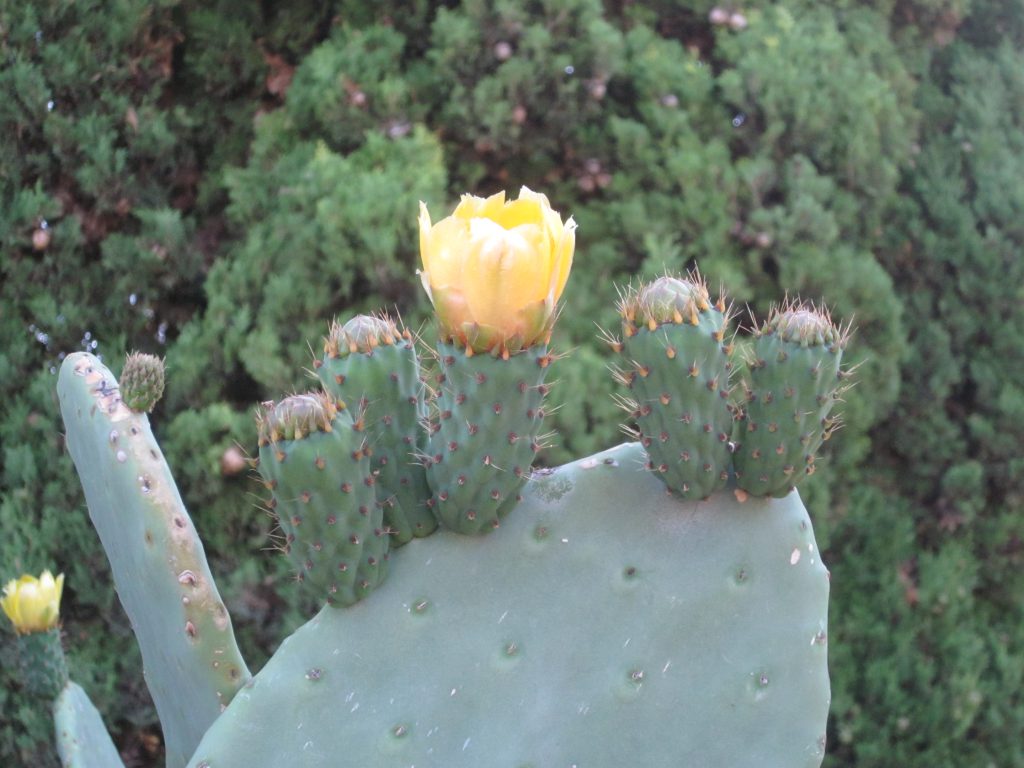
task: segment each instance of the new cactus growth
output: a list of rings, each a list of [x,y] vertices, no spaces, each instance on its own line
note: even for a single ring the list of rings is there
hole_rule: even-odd
[[[616,378],[632,391],[621,403],[637,423],[636,436],[648,453],[647,468],[661,477],[668,487],[685,499],[703,499],[724,486],[728,476],[733,415],[729,401],[733,346],[728,338],[729,313],[722,297],[712,304],[704,279],[695,271],[684,278],[666,276],[626,292],[619,305],[623,326],[621,340],[611,337],[607,339],[623,359],[616,367]]]
[[[120,379],[121,399],[132,411],[150,413],[163,395],[165,383],[165,373],[163,360],[153,355],[135,352],[128,355]]]
[[[425,502],[429,495],[424,469],[419,458],[424,444],[422,423],[426,418],[425,390],[412,336],[406,328],[401,330],[389,316],[359,315],[342,324],[333,322],[325,343],[323,357],[313,365],[325,390],[338,399],[357,404],[364,416],[368,440],[372,451],[370,466],[376,477],[377,499],[383,510],[384,522],[396,546],[433,532],[438,525]]]
[[[840,367],[843,351],[849,339],[850,331],[835,325],[827,311],[807,303],[791,301],[772,309],[768,319],[756,332],[753,348],[748,362],[749,380],[744,381],[743,416],[737,423],[734,438],[737,446],[734,458],[738,487],[755,495],[785,496],[805,477],[814,472],[816,452],[823,441],[828,439],[839,421],[829,414],[845,388],[844,381],[847,375]]]
[[[355,421],[343,403],[323,392],[291,396],[275,404],[267,404],[259,417],[259,470],[271,495],[268,505],[276,516],[285,539],[282,548],[296,567],[297,577],[317,599],[332,604],[351,605],[370,593],[386,576],[389,540],[374,490],[374,478],[369,461],[370,451],[361,414]]]

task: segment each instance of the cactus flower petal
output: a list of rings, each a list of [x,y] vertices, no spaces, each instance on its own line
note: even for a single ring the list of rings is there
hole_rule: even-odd
[[[478,352],[509,352],[509,341],[515,338],[517,348],[546,340],[550,332],[557,303],[564,289],[571,267],[575,244],[575,224],[571,218],[563,223],[561,216],[551,209],[547,197],[523,187],[517,200],[507,202],[503,192],[487,198],[464,195],[452,215],[433,225],[425,205],[421,204],[419,219],[423,285],[434,306],[444,336]],[[487,328],[487,332],[466,329]]]
[[[4,596],[0,600],[0,606],[12,622],[17,633],[24,634],[46,631],[56,626],[59,618],[59,606],[63,585],[63,573],[54,578],[50,571],[44,571],[39,578],[25,574],[18,579],[9,581],[4,588]]]

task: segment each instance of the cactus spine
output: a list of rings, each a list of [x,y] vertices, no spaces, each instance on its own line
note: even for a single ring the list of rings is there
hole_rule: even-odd
[[[369,463],[376,476],[377,499],[383,510],[384,522],[395,546],[432,533],[438,525],[426,504],[429,493],[423,466],[418,458],[423,444],[421,423],[426,419],[425,389],[412,336],[407,329],[402,329],[388,316],[359,315],[342,324],[333,322],[324,346],[324,356],[313,363],[324,389],[337,399],[358,405],[364,415],[368,440],[373,452]]]

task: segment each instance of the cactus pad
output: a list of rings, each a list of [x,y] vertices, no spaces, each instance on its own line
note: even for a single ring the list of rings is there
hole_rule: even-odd
[[[369,465],[369,452],[361,420],[354,421],[343,403],[336,402],[324,392],[291,396],[275,404],[269,404],[259,417],[259,471],[271,495],[269,502],[285,537],[283,548],[296,567],[298,579],[317,600],[348,606],[366,596],[385,578],[389,543],[373,488],[374,478]]]
[[[543,383],[547,368],[553,358],[544,346],[532,347],[506,359],[487,354],[467,355],[461,348],[448,344],[439,344],[440,368],[437,419],[430,436],[426,458],[427,475],[433,494],[430,503],[436,517],[449,529],[474,534],[491,531],[515,505],[542,441],[539,433],[544,415],[542,402],[548,388]]]
[[[62,364],[57,386],[68,451],[76,466],[93,522],[109,560],[118,594],[139,643],[148,686],[161,721],[169,768],[181,767],[207,728],[250,676],[235,642],[231,621],[211,575],[200,540],[185,507],[145,414],[131,411],[122,400],[117,380],[100,360],[89,353],[69,353]]]
[[[838,423],[829,414],[843,392],[846,373],[839,367],[850,330],[837,327],[825,310],[800,302],[788,302],[781,307],[774,308],[765,324],[757,330],[751,357],[748,363],[749,381],[745,383],[743,418],[737,422],[734,438],[736,445],[734,461],[738,484],[744,491],[756,495],[784,496],[806,476],[814,472],[815,453]]]
[[[637,436],[648,453],[647,468],[658,475],[674,493],[685,499],[701,499],[724,486],[728,475],[733,414],[729,401],[732,345],[726,340],[729,318],[723,299],[712,305],[704,281],[694,272],[684,279],[665,276],[628,293],[619,304],[623,322],[623,340],[609,339],[611,346],[624,357],[616,370],[616,378],[630,390],[630,396],[621,401],[637,425]]]
[[[300,764],[306,768],[456,768],[486,766],[728,766],[732,768],[814,768],[822,762],[829,689],[826,665],[828,580],[800,496],[739,502],[728,492],[695,504],[667,496],[660,481],[637,469],[644,453],[632,443],[539,475],[526,485],[523,502],[494,535],[469,538],[445,531],[402,548],[388,582],[357,608],[323,611],[293,635],[212,727],[189,764],[194,768],[250,768]]]
[[[53,708],[57,750],[63,766],[67,768],[124,768],[118,752],[105,728],[100,715],[82,688],[70,681],[54,701]]]
[[[418,459],[423,443],[421,423],[426,419],[425,386],[420,379],[420,370],[412,337],[408,330],[402,330],[387,316],[358,315],[344,324],[333,323],[325,343],[324,356],[314,364],[322,385],[333,396],[359,406],[364,416],[368,441],[373,451],[370,461],[371,470],[376,474],[377,499],[383,509],[384,521],[394,545],[404,544],[414,537],[427,536],[436,529],[437,523],[426,504],[430,494],[422,464]]]

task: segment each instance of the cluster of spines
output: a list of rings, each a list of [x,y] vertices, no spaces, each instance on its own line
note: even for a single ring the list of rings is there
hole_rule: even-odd
[[[428,503],[438,521],[448,528],[462,533],[477,534],[493,530],[520,499],[520,490],[529,477],[535,456],[543,447],[547,436],[540,432],[546,414],[543,401],[550,388],[544,381],[547,370],[555,358],[544,345],[531,347],[515,355],[466,354],[459,346],[439,343],[436,412],[428,427],[430,434],[426,451],[421,456],[433,494]]]
[[[841,423],[830,411],[846,390],[850,371],[841,369],[842,355],[851,335],[851,328],[834,323],[827,309],[799,300],[787,300],[780,306],[773,307],[766,322],[755,330],[753,344],[747,362],[748,379],[744,381],[743,401],[733,438],[735,445],[734,463],[738,487],[743,491],[755,495],[785,496],[804,478],[814,472],[816,451]]]
[[[377,497],[394,545],[401,545],[414,538],[428,535],[436,529],[436,523],[426,504],[429,492],[422,465],[416,460],[423,443],[421,426],[426,414],[425,391],[412,334],[385,314],[356,316],[343,324],[334,321],[325,340],[323,357],[314,361],[314,368],[324,388],[335,397],[357,403],[365,418],[367,437],[373,449],[371,468],[376,477]]]
[[[375,496],[375,479],[369,465],[370,451],[365,438],[362,417],[352,418],[344,404],[325,393],[316,392],[288,397],[277,404],[267,403],[258,417],[259,439],[259,470],[266,488],[272,493],[267,505],[276,516],[284,537],[283,548],[297,569],[297,577],[317,598],[332,604],[351,605],[364,597],[386,577],[389,540]]]
[[[730,403],[733,344],[729,335],[730,311],[722,296],[712,304],[704,279],[695,270],[683,278],[667,276],[624,292],[618,306],[622,322],[622,339],[605,332],[605,341],[626,360],[612,368],[617,381],[631,391],[617,400],[637,426],[627,426],[627,430],[642,443],[648,454],[647,468],[658,475],[673,492],[686,499],[703,499],[724,485],[728,477],[730,445],[734,408]]]

